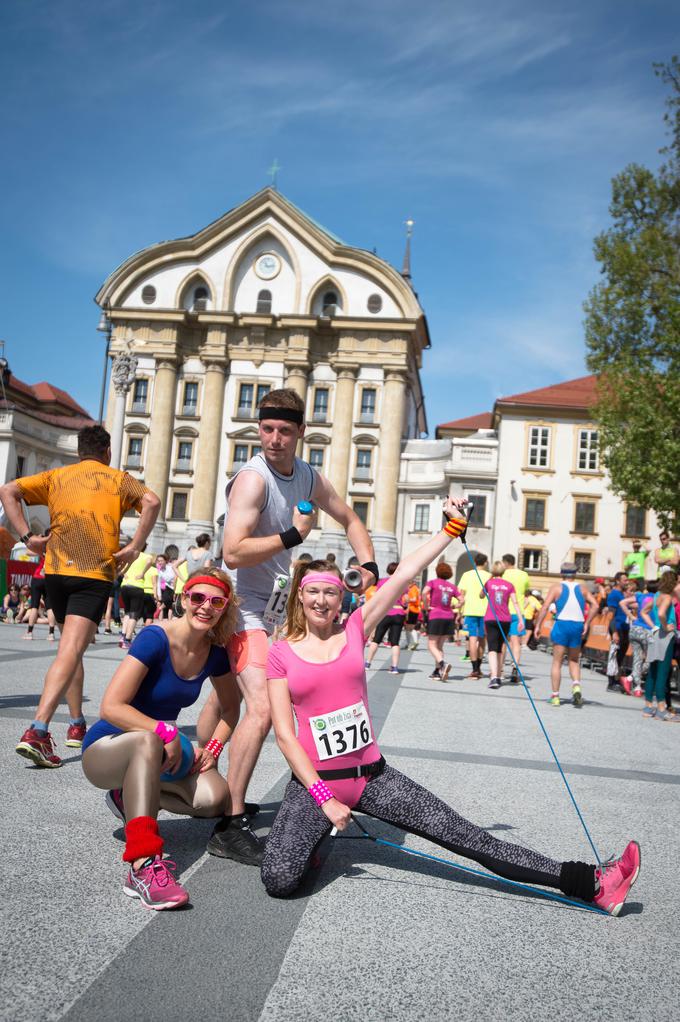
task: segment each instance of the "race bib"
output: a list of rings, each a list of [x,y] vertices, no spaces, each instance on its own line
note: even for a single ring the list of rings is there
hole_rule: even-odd
[[[272,592],[264,611],[263,617],[264,623],[273,628],[277,627],[283,623],[286,615],[287,604],[291,586],[291,577],[283,574],[279,574],[275,577]]]
[[[368,714],[364,704],[362,699],[355,704],[321,715],[308,718],[316,749],[318,759],[322,761],[341,756],[365,747],[373,742]]]
[[[442,591],[441,596],[441,601],[442,607],[449,607],[451,601],[451,597],[449,591]]]

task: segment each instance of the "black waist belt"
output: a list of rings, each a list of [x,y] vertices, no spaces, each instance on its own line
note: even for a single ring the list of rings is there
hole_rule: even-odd
[[[317,770],[319,777],[324,780],[331,780],[354,779],[364,777],[372,777],[377,776],[382,773],[386,764],[385,758],[381,756],[379,760],[372,763],[354,767],[348,767],[343,769],[327,770]],[[292,779],[297,780],[294,774]]]

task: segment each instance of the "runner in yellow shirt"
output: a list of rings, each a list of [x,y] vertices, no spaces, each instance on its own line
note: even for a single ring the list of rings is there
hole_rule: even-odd
[[[464,573],[458,583],[458,587],[463,596],[463,604],[458,608],[464,622],[464,627],[469,637],[469,658],[472,664],[472,671],[467,677],[477,679],[482,679],[481,664],[484,651],[485,634],[484,627],[484,616],[488,603],[487,598],[480,595],[482,586],[491,576],[488,570],[488,557],[482,553],[475,555],[474,561],[478,571],[472,569]]]
[[[524,617],[524,601],[531,584],[530,577],[526,571],[516,568],[516,561],[514,555],[508,553],[502,556],[502,561],[505,568],[502,578],[514,586],[520,610]],[[520,663],[522,643],[519,633],[519,617],[513,613],[509,631],[510,647],[516,664]],[[519,677],[517,669],[513,664],[510,681],[515,684],[519,684]],[[501,669],[505,656],[505,646],[503,646]]]

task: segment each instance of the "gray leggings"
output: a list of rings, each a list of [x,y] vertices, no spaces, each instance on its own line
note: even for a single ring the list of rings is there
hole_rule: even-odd
[[[564,890],[563,864],[532,850],[500,840],[462,817],[436,796],[388,765],[382,773],[368,782],[356,807],[361,812],[393,824],[408,832],[420,835],[457,854],[473,860],[500,876],[510,879]],[[331,823],[309,793],[296,779],[288,783],[283,801],[267,840],[262,867],[262,881],[271,896],[283,897],[292,893],[300,884],[314,849],[331,830]],[[584,867],[579,874],[592,868],[578,863]]]
[[[160,782],[163,747],[156,735],[147,731],[130,731],[122,734],[102,737],[85,750],[82,760],[83,772],[93,786],[106,790],[122,788],[125,813],[128,820],[142,816],[155,817],[161,808],[177,814],[199,817],[219,817],[224,812],[229,794],[226,783],[217,770],[210,770],[202,774],[194,774],[174,782]]]
[[[630,644],[632,648],[632,674],[636,688],[641,686],[643,667],[647,653],[648,641],[650,633],[649,629],[636,625],[631,625],[630,632]]]

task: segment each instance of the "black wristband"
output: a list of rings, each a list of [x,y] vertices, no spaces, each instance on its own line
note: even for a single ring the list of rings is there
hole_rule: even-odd
[[[289,549],[302,543],[303,541],[302,537],[296,527],[292,527],[287,530],[279,534],[281,540],[285,549]]]
[[[368,561],[360,566],[374,575],[376,582],[376,584],[379,579],[379,571],[377,563]]]

